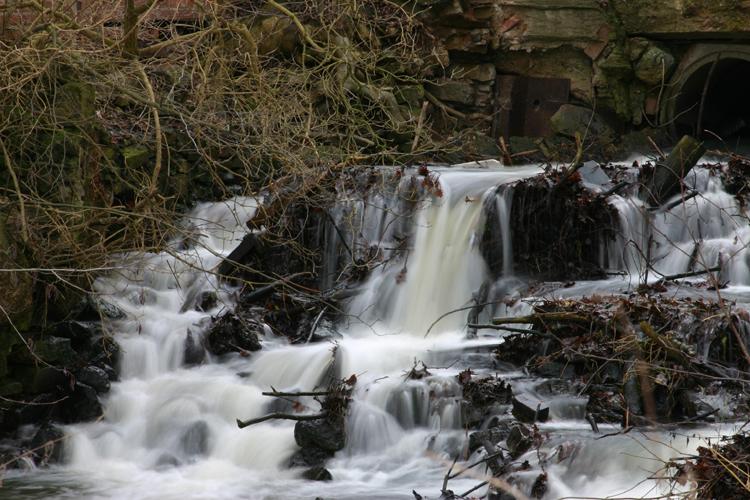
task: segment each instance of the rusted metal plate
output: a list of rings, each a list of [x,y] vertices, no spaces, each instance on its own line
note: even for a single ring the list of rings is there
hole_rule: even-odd
[[[571,84],[569,79],[527,77],[510,75],[499,75],[496,81],[497,88],[496,115],[499,122],[498,127],[493,127],[497,133],[497,137],[502,136],[506,138],[512,136],[545,137],[552,135],[550,124],[550,119],[561,105],[569,102]]]

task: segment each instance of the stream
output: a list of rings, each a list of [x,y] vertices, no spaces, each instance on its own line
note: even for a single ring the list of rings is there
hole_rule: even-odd
[[[107,319],[105,326],[121,346],[120,377],[104,400],[105,415],[97,422],[66,426],[65,463],[41,470],[6,471],[0,498],[215,499],[415,499],[412,489],[427,498],[439,498],[444,474],[468,443],[461,412],[461,388],[456,376],[468,367],[476,374],[494,374],[511,383],[514,392],[538,396],[546,381],[497,363],[491,351],[507,334],[485,328],[468,337],[466,311],[441,317],[446,312],[465,307],[490,274],[477,244],[487,199],[496,204],[504,258],[501,277],[491,286],[490,297],[510,296],[518,300],[486,308],[479,319],[527,314],[531,311],[523,277],[514,275],[509,215],[513,182],[541,173],[539,166],[502,167],[495,163],[438,168],[441,196],[427,197],[412,216],[403,217],[398,194],[374,196],[369,202],[343,197],[331,214],[339,224],[356,219],[356,236],[388,252],[407,234],[412,244],[407,256],[387,260],[369,274],[338,323],[318,326],[329,341],[293,345],[267,328],[262,349],[248,357],[233,353],[190,368],[183,363],[186,332],[200,337],[214,317],[234,308],[238,290],[210,273],[249,231],[245,223],[254,215],[257,201],[249,197],[198,205],[183,221],[190,238],[179,238],[164,253],[121,256],[122,270],[97,279],[93,292],[125,313],[123,317]],[[618,211],[621,231],[616,242],[601,251],[604,268],[619,272],[606,279],[547,289],[547,296],[572,297],[631,292],[645,274],[639,245],[652,240],[654,270],[667,275],[686,271],[696,256],[706,268],[722,264],[722,278],[730,283],[722,295],[740,303],[750,302],[750,271],[747,246],[750,230],[746,211],[706,169],[696,168],[686,183],[702,195],[653,215],[652,225],[646,223],[643,204],[633,194],[611,195],[609,201]],[[573,395],[542,396],[550,405],[550,420],[538,426],[547,437],[540,450],[551,455],[564,449],[570,452],[549,463],[546,499],[594,497],[657,497],[680,487],[661,474],[664,460],[695,452],[697,447],[736,430],[741,424],[727,423],[632,432],[600,439],[584,418],[586,399]],[[326,482],[305,481],[287,464],[296,450],[293,421],[268,421],[239,430],[235,420],[260,417],[273,410],[275,402],[262,391],[311,391],[355,373],[357,378],[347,422],[348,442],[326,466],[334,480]],[[205,291],[217,292],[217,304],[207,311],[183,310],[185,301]],[[538,451],[532,450],[518,460],[529,460],[529,473],[515,474],[519,484],[530,486],[538,475]],[[451,480],[449,487],[458,494],[482,482],[481,470]],[[339,256],[335,237],[327,235],[326,269],[335,269]],[[404,377],[418,360],[428,367],[430,375],[416,381]],[[314,413],[318,404],[308,397],[299,401]],[[600,425],[600,432],[616,434],[620,426]],[[724,415],[722,400],[710,401]],[[481,457],[477,450],[464,463]],[[481,498],[486,487],[473,493]]]

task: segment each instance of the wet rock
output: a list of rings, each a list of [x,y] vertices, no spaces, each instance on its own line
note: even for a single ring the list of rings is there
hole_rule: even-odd
[[[24,456],[22,451],[15,448],[9,447],[6,450],[4,446],[4,449],[0,450],[0,463],[3,464],[5,469],[24,469],[28,468],[28,462],[24,460]]]
[[[93,341],[85,348],[80,350],[83,358],[88,360],[88,364],[94,364],[106,370],[105,365],[115,367],[119,359],[120,347],[112,337],[103,335],[91,340]]]
[[[611,179],[598,163],[593,161],[589,161],[582,164],[584,165],[577,170],[581,177],[581,181],[586,185],[595,186],[601,189],[606,190],[613,186]]]
[[[154,467],[158,470],[161,470],[174,467],[181,465],[181,462],[174,455],[167,453],[163,453],[158,459]]]
[[[70,387],[71,379],[69,372],[53,367],[43,367],[38,370],[34,378],[33,387],[34,391],[38,393],[46,393],[60,391],[65,391],[66,387]]]
[[[202,291],[199,295],[197,299],[196,310],[206,312],[212,309],[217,306],[218,299],[217,295],[215,291]]]
[[[477,449],[481,447],[485,441],[495,444],[508,438],[510,431],[507,427],[493,427],[488,429],[474,432],[469,435],[469,452],[472,453]]]
[[[506,441],[506,446],[512,458],[517,458],[530,449],[533,443],[533,434],[530,428],[521,424],[516,424],[511,429]]]
[[[226,314],[217,319],[206,335],[206,346],[210,352],[219,356],[230,352],[245,351],[256,351],[262,348],[258,336],[264,332],[263,323],[251,313],[241,311]]]
[[[184,344],[184,357],[183,361],[186,366],[193,366],[198,365],[204,362],[206,355],[204,347],[202,346],[200,342],[196,341],[195,336],[192,331],[188,329],[186,334],[186,338]]]
[[[502,380],[491,377],[479,378],[474,378],[469,369],[458,375],[459,382],[463,388],[463,398],[461,409],[463,422],[470,428],[480,426],[483,421],[494,413],[502,412],[502,406],[509,404],[512,397],[512,388]]]
[[[33,347],[35,354],[48,363],[69,366],[75,364],[78,357],[76,352],[73,350],[70,339],[66,338],[50,336],[42,340],[35,342]]]
[[[520,421],[526,423],[545,422],[549,417],[549,406],[540,401],[533,398],[527,395],[516,395],[512,401],[513,405],[512,414]]]
[[[33,453],[35,463],[39,466],[47,465],[61,462],[64,456],[64,445],[65,433],[57,426],[50,424],[44,424],[35,434],[31,440],[28,447]]]
[[[546,473],[540,473],[537,477],[532,486],[531,493],[532,498],[542,499],[547,492],[548,488],[548,477]]]
[[[325,468],[321,466],[313,467],[306,470],[302,473],[302,478],[313,481],[331,481],[333,478],[330,472]]]
[[[681,408],[683,417],[690,419],[698,420],[707,418],[713,414],[715,410],[712,406],[700,399],[698,394],[692,391],[684,390],[678,394],[678,403]]]
[[[319,466],[325,464],[326,461],[333,456],[333,452],[332,452],[317,448],[302,448],[291,457],[290,462],[290,467],[304,467]]]
[[[544,377],[568,379],[574,379],[576,374],[575,369],[576,368],[569,363],[565,363],[554,361],[548,361],[534,366],[534,371],[538,374]]]
[[[591,415],[597,423],[618,423],[622,422],[624,412],[622,406],[622,401],[619,392],[614,390],[614,388],[606,386],[591,386],[588,391],[589,399],[586,410],[587,414]]]
[[[97,315],[90,319],[100,319],[99,315],[111,320],[118,320],[125,319],[126,315],[119,307],[109,302],[98,296],[93,295],[89,297],[89,302],[90,306]]]
[[[439,100],[454,103],[466,105],[473,105],[475,98],[475,89],[471,81],[449,80],[436,84],[432,84],[428,86],[428,90]]]
[[[301,448],[318,448],[327,451],[334,452],[343,449],[346,444],[346,433],[343,420],[340,424],[335,424],[325,419],[320,420],[304,421],[297,422],[294,432],[295,440]]]
[[[47,393],[40,394],[28,400],[32,404],[25,404],[7,413],[7,419],[4,417],[3,426],[5,430],[11,430],[20,425],[40,423],[51,418],[57,410],[55,403],[61,399],[59,393]]]
[[[119,377],[118,376],[117,371],[111,366],[107,364],[103,363],[99,363],[97,367],[103,370],[106,374],[110,382],[112,382],[117,381]]]
[[[100,332],[99,326],[93,323],[81,321],[65,321],[55,326],[54,332],[56,336],[69,339],[75,344],[78,345],[90,343]]]
[[[586,133],[593,137],[602,138],[612,140],[615,136],[613,131],[601,117],[592,109],[569,104],[564,104],[560,108],[550,119],[550,124],[554,133],[569,137],[575,137],[576,133],[583,135]]]
[[[110,376],[105,369],[95,366],[87,366],[80,370],[76,375],[76,380],[91,387],[99,393],[104,393],[110,390]]]
[[[101,403],[98,398],[96,390],[92,387],[77,381],[73,391],[66,400],[62,402],[62,418],[67,423],[72,423],[95,420],[103,414],[103,409]]]
[[[184,454],[189,457],[196,456],[203,456],[208,452],[210,432],[208,425],[205,421],[196,421],[187,428],[180,438],[180,446]]]

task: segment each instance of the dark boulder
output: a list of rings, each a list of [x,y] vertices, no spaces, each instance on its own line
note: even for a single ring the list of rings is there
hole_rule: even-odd
[[[187,330],[184,346],[184,364],[187,366],[193,366],[201,364],[204,362],[206,355],[205,349],[201,343],[195,339],[195,336],[191,330]]]
[[[677,398],[682,417],[686,419],[695,420],[701,420],[706,419],[714,415],[716,411],[712,406],[699,398],[698,394],[692,391],[684,390],[679,392]]]
[[[502,406],[510,403],[512,396],[512,389],[510,385],[499,379],[492,377],[474,378],[469,369],[458,375],[459,382],[463,389],[463,398],[461,409],[463,422],[470,428],[479,426],[486,419],[494,414],[502,413]]]
[[[76,377],[77,381],[92,387],[97,393],[106,393],[110,388],[110,375],[103,369],[96,366],[86,366],[77,372]]]
[[[338,451],[344,448],[346,444],[346,433],[343,420],[339,423],[333,423],[326,419],[321,420],[301,421],[297,422],[294,432],[295,440],[301,448],[318,448],[327,451],[333,452]]]
[[[91,342],[96,337],[102,333],[99,324],[93,322],[77,321],[64,321],[54,326],[54,335],[58,337],[70,339],[75,346],[87,344]]]
[[[58,427],[48,423],[44,425],[35,433],[28,446],[32,453],[37,466],[42,466],[61,462],[64,457],[64,445],[65,433]]]
[[[527,395],[522,394],[513,397],[512,401],[513,405],[512,414],[520,421],[526,423],[545,422],[549,417],[549,406],[540,401],[533,398]]]
[[[179,466],[182,464],[173,454],[165,453],[160,455],[154,467],[157,470],[161,470]]]
[[[206,336],[206,347],[212,353],[218,355],[241,351],[256,351],[261,349],[259,334],[263,334],[263,325],[261,321],[248,312],[239,311],[226,314],[218,318],[211,327]]]
[[[314,467],[323,465],[327,460],[333,456],[333,452],[328,451],[318,448],[303,448],[292,456],[289,463],[290,467]]]
[[[77,363],[78,357],[76,352],[72,347],[71,339],[60,337],[50,336],[34,343],[33,348],[35,355],[47,362],[52,364],[64,366],[71,366]]]
[[[101,403],[98,398],[96,390],[92,387],[77,381],[73,390],[66,400],[62,402],[61,415],[64,422],[69,423],[73,423],[98,419],[103,413],[103,409]]]
[[[195,308],[197,310],[203,312],[207,312],[217,306],[218,298],[216,292],[211,290],[207,291],[203,291],[199,294]]]
[[[325,468],[321,466],[313,467],[306,470],[302,473],[302,478],[313,481],[331,481],[333,478],[330,472]]]
[[[205,455],[208,451],[209,445],[210,431],[206,421],[196,421],[187,428],[182,435],[180,441],[180,446],[183,453],[189,457]]]
[[[81,350],[84,357],[88,362],[88,364],[94,364],[103,368],[106,365],[116,367],[119,358],[120,350],[119,344],[110,336],[102,335],[98,337],[92,338],[91,342],[86,348]]]
[[[66,392],[70,387],[72,378],[70,372],[50,366],[46,366],[39,369],[34,377],[33,386],[34,393]]]
[[[0,451],[0,461],[3,465],[5,470],[14,469],[23,469],[28,468],[28,464],[23,460],[23,454],[21,450],[17,450],[13,449],[13,450],[4,451]]]
[[[512,458],[517,458],[530,449],[533,443],[533,434],[531,429],[521,424],[518,424],[513,426],[506,440],[506,446]]]
[[[469,452],[472,453],[477,449],[484,445],[485,441],[495,444],[506,439],[511,431],[507,427],[503,426],[504,427],[494,427],[484,430],[474,432],[469,435]]]
[[[3,426],[5,431],[12,431],[18,426],[28,424],[37,424],[48,420],[57,416],[59,408],[55,403],[60,401],[61,397],[59,393],[53,393],[51,392],[37,395],[29,400],[30,404],[23,404],[7,413],[7,419],[4,418]]]
[[[89,298],[89,303],[86,309],[94,313],[89,317],[93,320],[101,319],[103,317],[112,320],[121,320],[126,318],[126,314],[117,306],[99,296],[91,295]]]

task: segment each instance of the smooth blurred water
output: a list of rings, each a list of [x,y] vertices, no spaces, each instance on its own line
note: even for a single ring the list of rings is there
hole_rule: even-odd
[[[104,400],[105,414],[101,421],[67,427],[66,464],[42,471],[7,472],[0,498],[25,498],[210,499],[412,498],[412,489],[437,499],[448,464],[467,448],[460,408],[461,389],[455,375],[468,366],[495,374],[487,350],[503,339],[496,331],[481,331],[476,339],[466,339],[467,310],[438,319],[446,312],[471,305],[473,295],[490,276],[477,244],[485,223],[485,198],[494,196],[504,254],[503,277],[492,286],[493,293],[521,299],[526,287],[512,276],[510,228],[512,182],[541,172],[540,168],[485,166],[437,169],[443,196],[426,196],[413,218],[398,212],[399,200],[379,193],[368,202],[345,199],[334,213],[336,220],[357,219],[358,237],[384,249],[406,234],[412,244],[408,252],[371,272],[337,329],[344,337],[334,342],[291,346],[280,338],[266,337],[263,349],[247,358],[235,354],[197,367],[184,367],[183,352],[187,331],[199,338],[213,317],[234,307],[236,290],[217,281],[211,272],[248,232],[246,222],[255,213],[256,201],[249,198],[202,204],[185,218],[192,238],[178,240],[163,254],[122,256],[130,270],[98,279],[94,291],[126,312],[126,318],[106,324],[122,347],[121,378]],[[750,286],[745,240],[750,234],[745,212],[708,172],[700,169],[688,180],[702,195],[667,212],[650,213],[634,196],[610,197],[620,214],[621,234],[605,253],[609,268],[627,271],[627,277],[580,283],[562,292],[571,297],[599,293],[627,292],[643,273],[643,245],[652,241],[657,271],[667,274],[687,271],[694,266],[689,256],[697,254],[706,266],[724,263],[722,274],[734,288],[728,292],[744,298],[744,286]],[[539,452],[550,457],[548,498],[660,495],[673,484],[653,479],[668,458],[695,451],[696,445],[733,429],[719,426],[672,433],[636,434],[597,439],[583,419],[581,398],[562,397],[552,400],[552,420],[541,428],[549,437]],[[260,393],[265,390],[311,390],[324,386],[331,377],[358,377],[348,422],[349,444],[327,464],[334,481],[323,483],[305,481],[286,465],[297,448],[293,435],[294,422],[270,421],[239,430],[234,420],[263,416],[274,402]],[[211,311],[182,310],[185,303],[204,291],[216,291],[219,301]],[[520,391],[534,392],[535,381],[518,372],[498,372]],[[494,314],[525,314],[531,306],[522,301],[496,306]],[[418,381],[404,377],[418,360],[429,366],[430,375]],[[450,488],[459,494],[482,480],[466,476],[450,481]],[[328,267],[336,266],[335,248],[328,248]],[[540,456],[532,451],[520,459],[535,464]],[[315,400],[301,399],[311,413],[318,409]],[[518,476],[530,485],[539,471]]]

